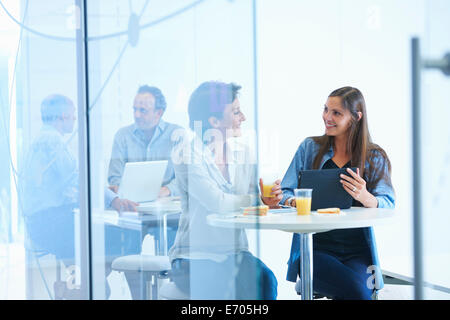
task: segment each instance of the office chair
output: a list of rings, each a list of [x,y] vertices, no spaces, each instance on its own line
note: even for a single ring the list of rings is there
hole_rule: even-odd
[[[174,282],[170,281],[166,282],[161,286],[159,296],[161,300],[189,300],[189,295],[186,294],[179,289]]]
[[[129,255],[120,257],[113,260],[112,265],[112,269],[119,272],[132,271],[142,272],[146,282],[146,289],[143,295],[145,299],[151,298],[151,300],[157,300],[159,297],[159,293],[160,279],[164,279],[168,278],[168,273],[171,269],[171,265],[168,256],[159,256],[143,254],[138,255]]]
[[[52,300],[59,300],[63,299],[64,293],[63,285],[66,286],[65,282],[61,281],[61,261],[56,258],[56,280],[53,285],[54,295],[53,297],[49,287],[48,282],[45,276],[41,266],[40,259],[46,256],[51,255],[51,253],[43,249],[36,248],[31,242],[31,240],[26,237],[25,242],[25,247],[27,251],[31,253],[37,265],[40,276],[45,287],[47,293],[51,301]]]
[[[313,292],[313,300],[326,298],[332,300],[336,298],[330,296],[326,296],[316,292]],[[295,285],[295,289],[298,295],[301,295],[301,279],[298,279]],[[380,290],[374,289],[372,295],[372,300],[378,300],[378,291]]]
[[[295,288],[297,295],[301,295],[301,279],[298,279],[295,285]],[[328,297],[318,293],[314,292],[313,293],[313,300],[326,298],[329,299],[333,299],[332,297]]]

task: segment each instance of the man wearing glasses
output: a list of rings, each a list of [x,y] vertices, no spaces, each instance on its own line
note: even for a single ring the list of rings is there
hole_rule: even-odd
[[[123,173],[126,162],[150,161],[155,160],[169,160],[168,166],[165,173],[162,186],[159,193],[159,197],[174,196],[178,196],[178,189],[176,184],[174,172],[170,157],[173,145],[171,138],[173,131],[182,127],[163,121],[162,117],[166,108],[166,103],[165,98],[160,89],[146,85],[139,88],[133,104],[134,124],[121,128],[115,135],[108,174],[108,182],[112,190],[117,192]],[[135,211],[135,204],[131,202],[124,203],[128,210]]]
[[[118,130],[114,138],[112,152],[108,172],[108,182],[111,189],[117,194],[126,163],[131,162],[162,160],[169,160],[158,197],[178,196],[179,193],[171,160],[171,154],[174,143],[171,138],[173,132],[182,127],[163,121],[162,117],[166,108],[166,100],[160,89],[146,85],[139,87],[133,105],[134,123]],[[125,274],[133,299],[141,299],[142,287],[141,275],[137,272],[126,271]],[[115,208],[120,207],[120,211],[136,211],[137,203],[117,197],[111,205]],[[172,246],[176,234],[177,222],[176,225],[167,225],[167,239],[168,249]],[[128,235],[129,240],[135,243],[135,250],[141,240],[132,235]],[[156,228],[149,233],[157,236]],[[133,249],[126,254],[136,254]]]

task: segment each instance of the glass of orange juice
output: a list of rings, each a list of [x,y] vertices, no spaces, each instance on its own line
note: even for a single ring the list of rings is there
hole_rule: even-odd
[[[312,189],[294,189],[294,194],[296,202],[297,214],[300,215],[310,215],[311,211]]]
[[[276,177],[276,175],[272,173],[268,174],[264,174],[262,177],[263,187],[262,193],[264,198],[265,197],[273,197],[275,196],[271,194],[272,190],[272,189],[275,185]]]
[[[265,183],[263,179],[263,197],[273,197],[275,196],[271,194],[272,190],[272,188],[276,185],[273,183]]]

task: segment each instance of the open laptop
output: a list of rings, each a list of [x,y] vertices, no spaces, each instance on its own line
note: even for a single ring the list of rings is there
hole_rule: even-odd
[[[125,165],[124,171],[118,193],[120,198],[128,199],[141,204],[147,202],[157,200],[166,170],[168,162],[167,160],[162,160],[160,161],[128,162]]]
[[[337,207],[341,209],[347,209],[351,207],[353,199],[343,187],[340,181],[340,174],[350,175],[346,171],[347,168],[342,168],[338,169],[308,170],[299,171],[298,188],[309,188],[313,189],[312,193],[311,210],[315,210],[325,208]],[[356,168],[350,168],[355,172],[356,172]]]

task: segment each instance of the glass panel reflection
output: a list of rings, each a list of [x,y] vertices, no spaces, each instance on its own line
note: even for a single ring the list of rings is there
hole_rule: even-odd
[[[248,146],[232,144],[231,139],[241,136],[241,123],[247,119],[241,109],[238,93],[241,87],[232,83],[204,82],[192,94],[188,104],[189,124],[193,134],[186,133],[181,139],[178,155],[174,160],[176,177],[180,188],[182,207],[182,214],[176,240],[169,254],[173,265],[172,276],[175,284],[193,299],[275,299],[277,286],[274,274],[263,262],[250,253],[245,229],[222,228],[209,225],[207,221],[207,215],[215,213],[227,215],[237,212],[242,208],[259,204],[259,198],[255,184],[257,180],[255,163]]]
[[[31,254],[37,257],[50,254],[55,256],[57,266],[56,271],[60,272],[59,262],[63,263],[66,268],[76,270],[75,243],[75,216],[74,211],[78,206],[79,199],[78,192],[78,168],[76,160],[65,139],[73,133],[76,118],[74,104],[68,97],[58,94],[52,94],[43,99],[40,110],[42,123],[41,129],[35,135],[25,157],[22,182],[22,203],[26,234],[26,243]],[[67,284],[60,279],[61,275],[57,274],[58,281],[54,283],[55,293],[55,298],[61,297],[82,298],[74,285],[66,294]]]
[[[450,132],[447,120],[450,114],[447,105],[450,81],[449,76],[434,66],[433,70],[429,67],[422,69],[421,87],[422,93],[421,108],[422,154],[423,152],[422,163],[424,167],[421,171],[422,177],[421,195],[422,199],[422,253],[422,265],[424,286],[422,290],[424,299],[430,300],[435,299],[450,300],[450,276],[447,271],[450,266],[450,243],[448,233],[448,228],[450,224],[450,216],[447,212],[448,203],[447,196],[450,191],[450,144],[441,142],[449,140]],[[450,51],[450,42],[445,32],[450,26],[448,15],[450,8],[450,3],[442,1],[426,2],[426,32],[420,41],[422,60],[430,61],[443,59]]]
[[[94,299],[163,299],[192,298],[211,299],[272,298],[276,296],[276,279],[257,257],[258,238],[255,232],[248,239],[244,230],[213,227],[207,223],[206,216],[213,213],[229,214],[244,207],[259,204],[257,176],[255,118],[252,17],[252,1],[227,2],[193,1],[136,1],[130,2],[114,1],[107,4],[90,2],[88,9],[89,53],[89,75],[91,175]],[[269,290],[262,294],[261,273],[266,274]],[[221,82],[214,79],[230,79]]]
[[[2,169],[0,229],[1,238],[0,245],[1,267],[6,266],[6,273],[1,270],[2,298],[11,299],[83,299],[88,297],[81,291],[80,268],[81,250],[79,232],[79,194],[78,181],[79,177],[77,113],[78,102],[76,98],[77,87],[75,25],[74,2],[66,1],[36,3],[31,1],[1,1],[0,27],[1,31],[0,60],[1,78],[0,82],[1,122],[1,155]]]

